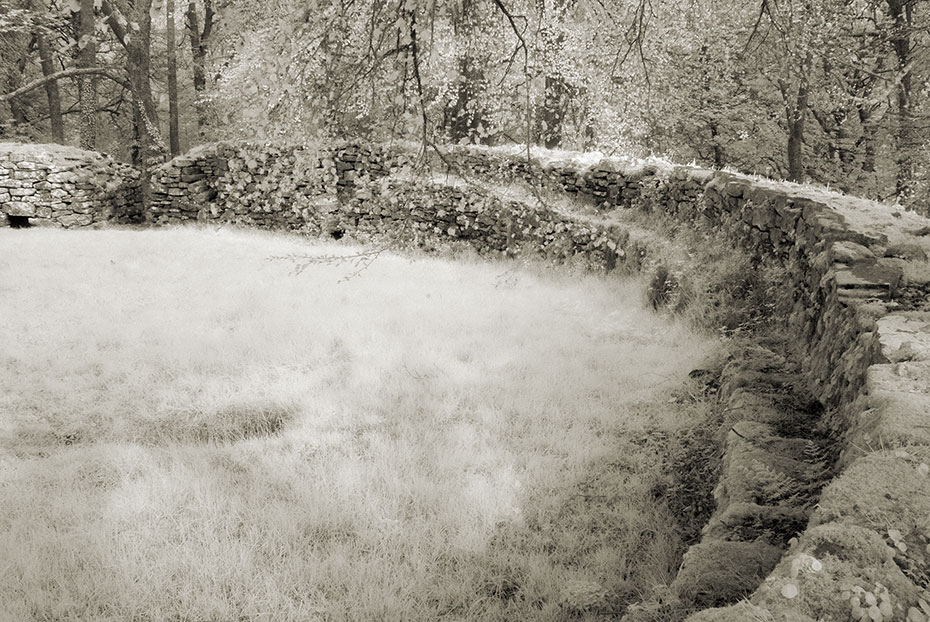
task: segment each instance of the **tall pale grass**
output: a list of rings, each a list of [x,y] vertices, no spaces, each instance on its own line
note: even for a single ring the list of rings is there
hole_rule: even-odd
[[[280,255],[350,253],[354,249],[265,233],[190,228],[169,230],[0,231],[0,620],[453,620],[562,619],[571,612],[610,611],[610,594],[633,590],[635,581],[664,581],[662,564],[675,546],[656,524],[668,518],[648,493],[659,458],[648,437],[687,424],[692,412],[667,398],[713,346],[705,340],[641,309],[638,283],[515,264],[383,256],[357,277],[340,283],[351,266],[318,263],[296,276]],[[574,602],[579,585],[603,589],[596,608]]]

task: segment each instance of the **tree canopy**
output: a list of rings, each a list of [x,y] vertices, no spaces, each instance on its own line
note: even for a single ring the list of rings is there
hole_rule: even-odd
[[[191,0],[187,3],[161,0],[0,0],[0,138],[65,142],[115,153],[140,162],[217,138],[312,141],[336,137],[416,139],[426,143],[516,143],[634,155],[658,154],[674,160],[823,184],[871,198],[893,199],[927,212],[930,193],[930,0],[532,0]]]

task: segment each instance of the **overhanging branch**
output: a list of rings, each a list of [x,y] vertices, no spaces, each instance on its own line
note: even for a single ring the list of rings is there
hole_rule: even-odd
[[[81,75],[97,75],[105,77],[118,84],[127,90],[131,90],[131,86],[127,81],[113,73],[108,69],[99,67],[94,67],[90,68],[74,68],[61,71],[45,76],[27,84],[9,93],[4,94],[0,94],[0,102],[4,102],[20,96],[43,86],[48,82]]]

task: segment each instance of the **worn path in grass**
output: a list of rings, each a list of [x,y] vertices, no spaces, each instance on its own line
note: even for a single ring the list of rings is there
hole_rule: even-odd
[[[516,263],[382,256],[356,278],[340,282],[354,268],[344,263],[311,265],[299,275],[277,255],[351,253],[354,249],[268,233],[188,228],[160,230],[0,230],[0,619],[21,620],[559,620],[586,610],[616,615],[618,593],[631,597],[646,583],[669,581],[677,543],[658,526],[669,518],[652,493],[659,439],[701,413],[669,399],[714,345],[643,309],[638,283]]]

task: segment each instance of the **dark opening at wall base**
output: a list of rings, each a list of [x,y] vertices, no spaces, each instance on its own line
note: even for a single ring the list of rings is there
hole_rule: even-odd
[[[28,217],[24,216],[17,216],[10,215],[8,216],[9,224],[10,228],[27,228],[31,226],[31,224]]]

